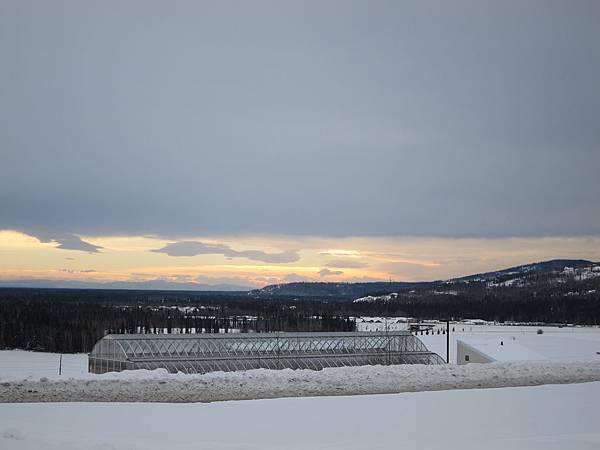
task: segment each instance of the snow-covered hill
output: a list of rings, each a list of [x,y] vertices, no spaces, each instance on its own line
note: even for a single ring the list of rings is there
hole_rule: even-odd
[[[397,282],[349,283],[305,282],[270,285],[258,290],[251,291],[248,295],[260,297],[327,297],[350,298],[359,303],[371,303],[375,301],[389,301],[397,298],[399,294],[406,295],[413,291],[420,294],[427,292],[433,295],[455,296],[459,294],[461,287],[472,284],[483,285],[489,289],[500,288],[520,288],[538,285],[549,285],[564,284],[570,281],[582,281],[594,279],[600,279],[600,264],[585,260],[576,260],[559,259],[549,261],[539,262],[506,269],[440,281],[416,282]]]
[[[531,284],[532,280],[537,280],[541,277],[548,281],[563,282],[570,279],[578,281],[598,277],[600,277],[600,264],[585,260],[552,260],[548,261],[530,264],[497,271],[474,275],[453,279],[446,281],[447,284],[478,282],[486,282],[490,287],[525,286]]]

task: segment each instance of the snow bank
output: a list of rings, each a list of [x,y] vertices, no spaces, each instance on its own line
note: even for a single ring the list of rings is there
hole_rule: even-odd
[[[565,363],[545,361],[538,362],[499,363],[461,366],[449,365],[434,366],[414,365],[329,368],[321,371],[301,370],[268,370],[264,369],[228,373],[218,372],[202,375],[170,374],[163,370],[151,371],[135,371],[98,375],[89,375],[83,378],[63,378],[17,379],[13,377],[0,377],[0,402],[165,402],[172,403],[315,396],[354,395],[479,388],[488,388],[600,381],[600,362]]]

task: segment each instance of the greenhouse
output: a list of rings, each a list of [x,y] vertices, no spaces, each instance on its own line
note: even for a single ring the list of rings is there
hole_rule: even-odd
[[[126,370],[163,368],[173,373],[205,373],[215,371],[235,371],[261,368],[274,369],[311,369],[318,370],[328,367],[372,365],[411,364],[440,364],[444,362],[440,356],[429,351],[419,339],[407,331],[388,332],[257,333],[156,335],[152,334],[110,334],[99,340],[89,355],[89,373],[101,373]]]

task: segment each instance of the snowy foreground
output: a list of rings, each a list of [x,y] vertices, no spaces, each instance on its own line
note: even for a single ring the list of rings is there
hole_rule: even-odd
[[[204,449],[225,450],[240,449],[259,450],[282,449],[301,450],[316,449],[351,450],[409,448],[413,449],[502,450],[588,450],[600,448],[600,383],[587,383],[517,388],[464,390],[372,396],[306,398],[226,402],[206,404],[74,403],[28,404],[0,404],[0,448],[4,450],[85,450],[89,449],[150,450]]]
[[[59,450],[250,449],[333,450],[410,448],[422,449],[583,450],[600,448],[600,358],[595,331],[591,340],[577,332],[563,339],[563,333],[538,335],[513,329],[496,334],[461,330],[460,337],[476,343],[484,336],[487,347],[501,346],[513,360],[488,364],[425,366],[418,365],[333,368],[320,371],[267,370],[199,375],[169,374],[164,371],[133,371],[96,375],[87,373],[87,355],[64,355],[59,376],[60,355],[19,351],[0,351],[0,450]],[[426,337],[437,352],[443,348],[444,339],[437,335]],[[546,360],[521,361],[523,347]]]
[[[169,374],[164,369],[152,371],[129,371],[99,375],[87,374],[80,377],[61,377],[23,378],[12,375],[0,376],[0,402],[163,402],[172,403],[316,396],[362,395],[457,389],[488,388],[588,382],[600,380],[600,361],[590,362],[564,362],[538,361],[483,364],[426,366],[422,365],[375,366],[329,368],[321,371],[303,370],[269,370],[263,369],[240,372],[217,372],[201,375]]]

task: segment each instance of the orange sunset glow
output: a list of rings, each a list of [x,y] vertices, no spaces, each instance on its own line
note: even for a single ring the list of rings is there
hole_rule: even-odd
[[[256,288],[271,284],[295,281],[335,281],[340,282],[388,280],[409,281],[444,279],[535,261],[549,259],[572,252],[590,259],[600,259],[600,239],[596,237],[563,238],[559,237],[535,238],[471,239],[365,237],[336,238],[285,236],[246,236],[186,237],[185,242],[200,243],[210,247],[190,256],[174,256],[157,251],[169,244],[170,240],[154,236],[82,236],[81,240],[99,247],[94,252],[59,248],[56,242],[45,242],[24,233],[12,230],[2,230],[0,234],[0,280],[5,282],[18,279],[92,282],[101,283],[161,280],[185,287],[208,285],[229,285]],[[285,252],[291,253],[293,260],[281,262],[260,261]]]

